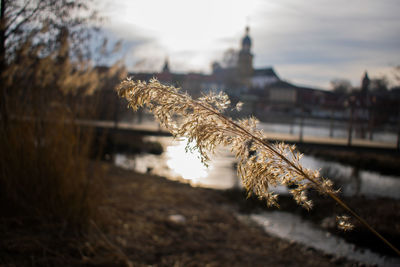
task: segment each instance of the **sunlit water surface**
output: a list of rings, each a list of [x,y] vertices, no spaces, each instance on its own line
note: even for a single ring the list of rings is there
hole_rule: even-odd
[[[119,154],[115,155],[115,163],[120,166],[132,169],[142,173],[149,172],[172,179],[176,179],[188,182],[194,186],[199,186],[220,189],[227,189],[241,185],[234,169],[235,158],[227,148],[219,148],[216,153],[211,156],[211,160],[208,167],[201,163],[199,152],[195,150],[187,152],[185,148],[187,143],[185,139],[175,140],[169,137],[154,137],[149,139],[162,143],[165,152],[160,156],[148,154],[142,154],[130,156]],[[358,188],[359,194],[369,197],[387,197],[396,199],[400,199],[400,177],[384,175],[374,172],[359,170],[357,177],[354,177],[354,169],[350,166],[346,166],[342,164],[329,161],[325,161],[311,156],[304,155],[300,163],[305,167],[312,169],[321,169],[326,172],[328,177],[334,180],[344,193],[349,196],[355,194]],[[276,192],[282,194],[288,193],[285,187],[277,187],[270,189]]]
[[[227,149],[220,149],[213,155],[208,167],[203,164],[200,159],[200,153],[196,150],[186,152],[186,145],[187,143],[185,139],[179,140],[174,140],[169,137],[159,137],[154,139],[162,144],[164,148],[164,153],[160,156],[145,154],[130,156],[119,154],[115,155],[115,163],[120,166],[138,171],[143,173],[148,172],[176,180],[180,180],[189,183],[194,186],[199,186],[220,189],[226,189],[231,188],[237,185],[238,181],[236,177],[236,172],[233,168],[234,158]]]

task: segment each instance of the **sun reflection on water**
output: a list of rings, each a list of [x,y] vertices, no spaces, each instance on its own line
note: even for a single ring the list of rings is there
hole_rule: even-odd
[[[199,152],[196,151],[188,152],[185,151],[185,147],[187,142],[186,140],[182,140],[173,145],[167,147],[166,155],[167,157],[167,166],[177,175],[187,180],[189,180],[193,183],[198,183],[208,175],[210,168],[208,168],[201,163],[200,156]]]

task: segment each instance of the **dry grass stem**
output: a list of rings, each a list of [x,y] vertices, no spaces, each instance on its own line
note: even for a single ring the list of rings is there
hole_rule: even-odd
[[[174,137],[184,137],[188,138],[187,150],[196,150],[200,152],[202,162],[206,165],[210,158],[210,154],[214,153],[217,146],[221,145],[230,147],[238,162],[237,172],[244,186],[249,194],[254,194],[261,199],[265,199],[268,206],[278,206],[277,195],[268,189],[272,186],[283,185],[292,188],[290,192],[297,203],[307,209],[312,208],[312,202],[307,196],[307,191],[312,188],[323,194],[330,196],[349,212],[400,255],[399,251],[370,226],[343,202],[339,199],[331,181],[321,176],[319,171],[311,170],[302,166],[300,162],[302,154],[297,151],[294,145],[279,143],[274,144],[267,141],[262,131],[257,128],[257,119],[253,117],[236,121],[223,114],[231,105],[229,98],[225,93],[210,93],[194,100],[186,93],[179,92],[179,88],[162,84],[154,78],[150,82],[134,81],[128,78],[117,87],[118,95],[127,99],[130,107],[136,110],[140,107],[146,107],[152,112],[159,123],[172,133]],[[338,221],[341,228],[348,230],[353,227],[343,217]],[[238,103],[237,110],[242,106]]]

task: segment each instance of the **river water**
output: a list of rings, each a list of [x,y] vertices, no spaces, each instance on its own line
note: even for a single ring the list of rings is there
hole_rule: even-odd
[[[220,148],[212,158],[208,169],[200,162],[198,154],[185,152],[186,140],[175,140],[170,137],[147,137],[152,141],[159,141],[163,146],[165,152],[160,155],[143,154],[130,156],[121,154],[115,155],[115,164],[125,168],[133,169],[139,172],[155,174],[188,183],[192,185],[217,189],[227,189],[241,186],[234,167],[235,159],[228,149]],[[310,247],[321,250],[326,253],[366,263],[387,266],[400,266],[400,259],[387,258],[367,250],[360,250],[355,246],[337,237],[333,237],[327,232],[316,227],[310,223],[304,221],[298,216],[280,211],[249,215],[250,219],[264,228],[269,234],[304,244]],[[379,197],[385,197],[400,199],[400,177],[382,175],[378,173],[359,170],[356,178],[352,167],[333,162],[326,161],[305,155],[302,160],[303,166],[313,169],[320,169],[339,184],[344,194],[351,196],[357,193],[370,198]],[[284,186],[271,189],[280,194],[288,194],[287,190]]]
[[[129,156],[120,154],[115,155],[115,163],[120,166],[138,171],[143,173],[148,172],[173,179],[180,180],[189,183],[194,186],[199,186],[217,189],[228,189],[234,187],[241,186],[234,168],[235,159],[228,149],[221,148],[213,155],[208,168],[203,165],[199,159],[199,155],[195,153],[186,153],[185,148],[186,144],[186,140],[174,140],[170,137],[149,137],[150,141],[157,141],[161,143],[164,149],[164,153],[160,155],[145,154],[133,155]],[[359,170],[355,178],[354,170],[351,166],[347,166],[336,162],[322,160],[311,156],[304,155],[301,161],[302,165],[311,169],[319,169],[330,178],[340,184],[341,189],[345,195],[350,196],[356,193],[369,197],[387,197],[396,199],[400,199],[400,177],[384,175],[375,172]],[[287,193],[286,188],[282,187],[272,189],[281,194]]]

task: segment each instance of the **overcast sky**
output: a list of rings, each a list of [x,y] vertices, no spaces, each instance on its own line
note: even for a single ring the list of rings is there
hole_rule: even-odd
[[[246,25],[250,26],[250,35],[253,42],[254,66],[257,68],[273,66],[281,78],[297,84],[328,89],[330,80],[337,78],[348,79],[357,87],[365,70],[373,77],[385,76],[392,77],[393,67],[400,64],[400,0],[309,0],[305,1],[291,0],[104,0],[98,0],[98,8],[107,19],[104,25],[104,30],[111,39],[122,39],[124,60],[129,70],[138,71],[159,71],[162,67],[165,57],[169,58],[171,71],[177,72],[200,71],[209,74],[212,61],[221,59],[224,51],[230,48],[239,49]]]

